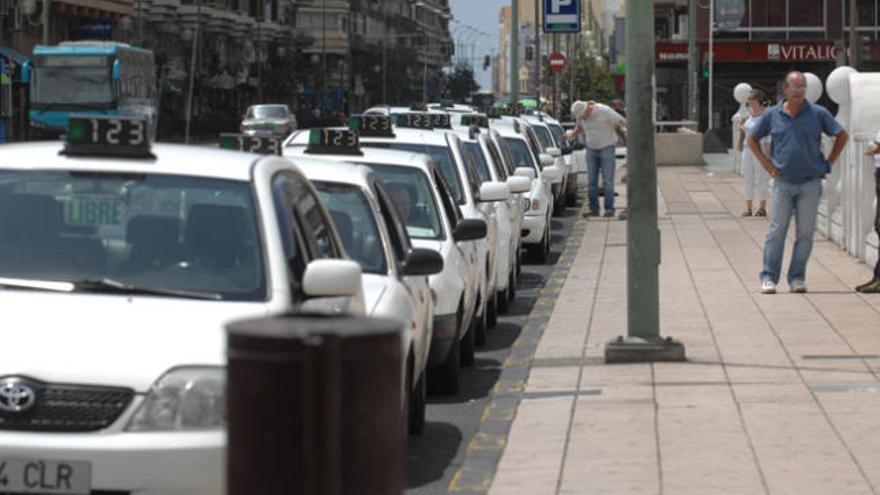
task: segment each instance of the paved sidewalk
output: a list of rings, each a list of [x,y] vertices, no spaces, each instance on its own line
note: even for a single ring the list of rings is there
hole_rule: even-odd
[[[463,477],[454,480],[450,491],[537,495],[544,494],[877,494],[880,487],[880,296],[854,294],[851,287],[869,278],[871,270],[819,236],[806,276],[810,294],[792,295],[783,281],[779,295],[759,295],[757,283],[767,219],[739,217],[743,207],[740,177],[696,167],[659,168],[662,245],[661,286],[661,335],[675,337],[686,345],[688,363],[604,365],[603,343],[626,332],[626,222],[601,220],[582,221],[580,243],[571,243],[570,263],[543,332],[536,333],[530,370],[519,383],[518,407],[510,411],[509,434],[499,436],[500,462],[485,484],[468,486]]]

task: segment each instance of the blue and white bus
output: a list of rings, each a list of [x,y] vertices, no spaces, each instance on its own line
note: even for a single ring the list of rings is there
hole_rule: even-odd
[[[37,45],[34,49],[32,59],[23,69],[22,82],[30,85],[30,103],[29,118],[32,138],[56,138],[66,131],[70,114],[118,115],[147,117],[151,123],[150,128],[154,137],[158,113],[158,97],[153,52],[116,42],[88,41],[62,42],[56,46]]]

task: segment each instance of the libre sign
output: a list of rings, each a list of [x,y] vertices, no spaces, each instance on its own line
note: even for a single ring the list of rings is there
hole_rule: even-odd
[[[552,53],[549,58],[549,67],[552,72],[557,73],[561,71],[565,68],[566,64],[566,59],[564,55],[560,53]]]
[[[580,0],[543,0],[544,8],[544,32],[549,33],[576,33],[581,31],[581,15]]]

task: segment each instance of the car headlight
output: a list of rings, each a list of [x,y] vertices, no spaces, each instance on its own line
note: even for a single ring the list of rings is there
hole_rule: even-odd
[[[246,129],[247,126],[243,124],[240,124],[240,133],[244,133]]]
[[[130,431],[171,431],[213,429],[225,427],[226,421],[226,390],[225,367],[183,367],[170,370],[155,383],[131,419],[126,429]]]
[[[531,207],[531,201],[527,198],[523,200],[523,211],[529,211]]]
[[[539,199],[533,199],[531,203],[532,210],[536,210],[534,211],[540,210],[541,206],[541,203]]]

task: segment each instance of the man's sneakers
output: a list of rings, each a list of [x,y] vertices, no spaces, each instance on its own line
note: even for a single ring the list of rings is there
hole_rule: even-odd
[[[772,281],[768,279],[762,280],[760,290],[762,294],[776,294],[776,284]]]
[[[855,288],[856,292],[867,293],[880,293],[880,279],[874,279],[870,281],[860,285]]]
[[[789,283],[790,289],[792,293],[807,293],[807,288],[804,280],[794,280]]]

